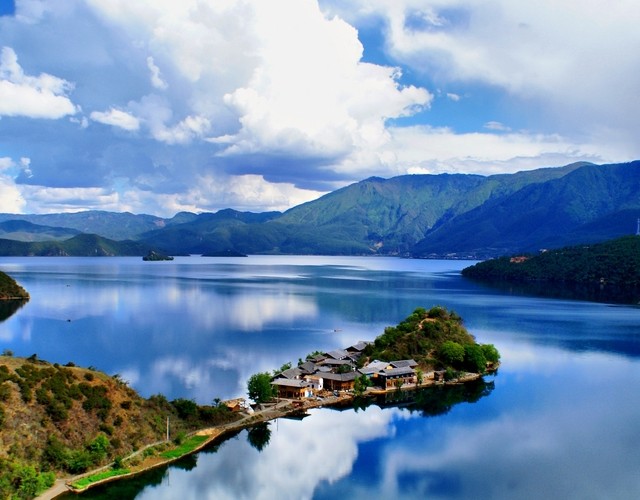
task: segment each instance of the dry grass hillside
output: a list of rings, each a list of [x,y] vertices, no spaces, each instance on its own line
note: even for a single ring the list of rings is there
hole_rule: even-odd
[[[166,419],[170,416],[172,427],[172,436],[183,435],[190,430],[219,423],[232,418],[226,406],[198,406],[191,400],[179,399],[169,402],[164,396],[158,395],[143,399],[117,375],[112,376],[90,369],[76,367],[71,364],[64,366],[41,361],[34,355],[29,358],[15,358],[11,356],[0,356],[0,498],[16,497],[29,498],[54,475],[76,474],[122,457],[148,444],[165,439]]]

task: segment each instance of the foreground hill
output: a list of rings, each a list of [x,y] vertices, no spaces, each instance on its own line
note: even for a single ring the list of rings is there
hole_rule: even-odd
[[[12,278],[4,272],[0,271],[0,301],[13,300],[29,300],[29,293]]]
[[[467,277],[491,281],[505,281],[520,282],[533,281],[607,285],[621,287],[640,287],[640,236],[628,236],[597,244],[573,246],[545,252],[537,255],[524,255],[498,258],[482,262],[464,269],[461,273]]]
[[[217,212],[200,214],[181,213],[170,219],[95,211],[75,214],[52,214],[44,216],[14,216],[0,213],[0,221],[14,218],[39,224],[76,229],[116,240],[132,239],[147,247],[137,255],[143,256],[152,248],[168,255],[237,253],[254,254],[399,255],[416,257],[483,258],[581,243],[592,243],[633,233],[640,213],[640,160],[630,163],[606,165],[578,163],[558,168],[545,168],[512,174],[486,176],[455,174],[398,176],[390,179],[370,178],[330,193],[314,201],[292,208],[286,212],[250,213],[228,209]],[[9,247],[0,244],[0,255],[46,255],[29,247]],[[22,232],[13,234],[13,239],[42,239]]]
[[[27,359],[2,355],[0,359],[0,498],[31,498],[36,491],[49,485],[55,474],[76,474],[126,455],[149,444],[165,439],[167,416],[171,419],[171,436],[178,436],[187,431],[201,427],[226,422],[235,418],[225,406],[197,406],[193,401],[181,399],[170,402],[160,395],[145,399],[136,394],[118,375],[110,376],[94,370],[75,367],[72,363],[62,366],[41,361],[34,355]]]

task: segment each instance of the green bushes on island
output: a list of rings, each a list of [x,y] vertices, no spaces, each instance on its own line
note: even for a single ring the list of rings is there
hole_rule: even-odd
[[[450,368],[456,371],[466,371],[474,373],[485,373],[487,363],[497,363],[501,357],[498,351],[492,344],[479,345],[463,325],[462,318],[454,312],[440,306],[436,306],[427,311],[423,308],[419,308],[395,327],[387,327],[382,334],[364,349],[363,354],[366,358],[387,361],[403,359],[414,359],[423,370],[436,369],[440,370]]]

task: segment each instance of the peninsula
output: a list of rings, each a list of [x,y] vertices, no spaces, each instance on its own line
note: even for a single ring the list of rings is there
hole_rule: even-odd
[[[544,250],[537,254],[522,254],[488,260],[463,269],[463,276],[485,281],[532,282],[530,281],[562,283],[598,284],[622,287],[640,287],[640,236],[627,236],[600,243],[576,245],[548,251]]]
[[[461,383],[479,379],[484,372],[497,370],[500,355],[492,344],[480,345],[464,328],[460,317],[442,307],[434,307],[429,310],[419,308],[395,327],[389,327],[372,342],[361,342],[340,350],[311,353],[294,368],[289,363],[273,373],[253,375],[248,382],[248,394],[254,404],[241,398],[225,402],[215,397],[211,405],[202,406],[182,398],[169,402],[162,394],[143,399],[118,375],[110,376],[92,369],[79,368],[72,363],[63,366],[39,360],[35,354],[27,358],[16,358],[5,352],[0,361],[0,492],[4,498],[17,494],[28,499],[49,488],[48,499],[67,490],[80,491],[99,483],[129,476],[166,463],[198,450],[225,434],[314,407],[341,404],[386,393],[400,393],[407,389]]]

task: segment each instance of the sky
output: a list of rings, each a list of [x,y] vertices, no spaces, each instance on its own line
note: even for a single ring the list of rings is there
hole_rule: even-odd
[[[640,158],[640,29],[640,4],[635,0],[538,0],[534,2],[501,0],[179,0],[0,0],[0,213],[49,213],[88,210],[126,211],[169,217],[180,211],[209,212],[225,208],[256,212],[286,209],[371,176],[454,173],[490,175],[586,161],[613,164]]]

